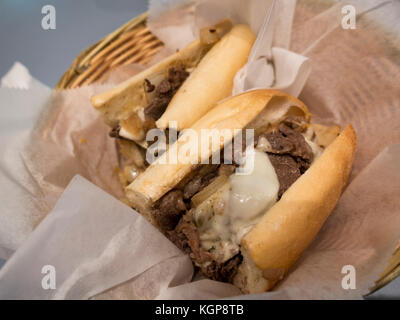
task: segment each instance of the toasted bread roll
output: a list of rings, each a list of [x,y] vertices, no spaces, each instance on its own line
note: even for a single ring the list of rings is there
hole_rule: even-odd
[[[177,129],[181,130],[189,127],[214,106],[216,102],[230,95],[232,90],[233,80],[238,70],[246,63],[253,44],[255,40],[255,36],[251,29],[245,25],[236,25],[229,33],[218,42],[200,62],[198,66],[181,87],[168,106],[166,111],[156,123],[158,128],[165,129],[168,127],[170,121],[177,121]]]
[[[190,129],[198,134],[204,129],[239,129],[252,128],[256,132],[254,170],[244,179],[221,165],[210,181],[210,167],[183,162],[162,164],[167,158],[168,151],[184,148],[187,143],[185,132],[167,151],[135,179],[126,189],[131,205],[147,218],[182,249],[189,253],[196,266],[212,279],[231,282],[246,293],[262,292],[270,289],[287,274],[291,267],[312,241],[337,203],[346,184],[353,164],[356,145],[356,133],[350,124],[338,135],[338,127],[317,126],[318,130],[314,130],[307,107],[299,100],[279,91],[271,90],[253,90],[220,102],[193,125]],[[198,144],[208,152],[192,155],[198,163],[224,148],[225,144],[214,145],[202,142]],[[233,132],[228,138],[233,139]]]
[[[157,74],[164,76],[169,68],[177,65],[183,63],[190,67],[195,67],[198,62],[202,59],[207,52],[209,45],[203,44],[199,38],[191,43],[185,48],[173,54],[160,62],[127,80],[115,87],[107,91],[94,96],[90,99],[93,105],[103,116],[106,123],[113,127],[121,121],[126,120],[134,113],[137,113],[144,108],[147,102],[144,87],[145,80]]]
[[[262,218],[242,240],[242,255],[244,251],[244,262],[240,267],[234,283],[244,291],[253,293],[267,291],[288,272],[290,268],[312,241],[336,205],[347,182],[353,164],[356,145],[356,133],[350,124],[342,132],[313,164],[285,193],[282,197],[271,209],[266,212]]]
[[[112,89],[92,97],[91,101],[93,105],[103,116],[106,123],[113,127],[120,125],[123,137],[135,141],[142,146],[147,147],[143,142],[146,132],[145,115],[157,88],[150,94],[147,86],[159,85],[163,79],[167,79],[171,69],[184,69],[180,71],[190,75],[178,88],[172,88],[172,98],[171,102],[166,102],[168,106],[166,110],[162,110],[165,106],[160,108],[161,116],[153,116],[152,121],[158,120],[157,125],[163,129],[167,128],[170,121],[176,121],[179,129],[187,127],[197,120],[221,99],[230,95],[235,74],[246,62],[252,46],[255,40],[255,35],[248,26],[242,25],[232,26],[231,21],[225,20],[216,25],[202,30],[200,38],[192,42],[185,48],[175,53],[153,66],[134,76]]]
[[[257,90],[245,93],[224,101],[218,104],[191,127],[200,137],[201,129],[231,129],[231,137],[233,137],[233,129],[244,129],[249,123],[251,128],[255,125],[261,126],[272,125],[279,122],[290,114],[297,115],[301,115],[308,119],[309,115],[307,108],[302,102],[279,91],[269,90]],[[168,152],[166,152],[151,165],[129,185],[126,189],[128,199],[133,203],[143,208],[151,205],[182,180],[185,176],[191,172],[193,165],[187,162],[183,163],[169,164],[167,162]],[[192,155],[198,157],[197,161],[190,161],[200,163],[202,160],[207,159],[216,151],[215,146],[202,145],[203,151],[207,148],[207,152]],[[187,140],[185,133],[170,148],[172,152],[179,153],[179,149],[185,145]],[[224,145],[220,144],[217,149],[221,149]]]

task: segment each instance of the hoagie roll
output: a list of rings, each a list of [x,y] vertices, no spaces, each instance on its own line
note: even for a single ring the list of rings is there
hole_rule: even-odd
[[[183,162],[168,163],[169,151],[187,150],[188,144],[193,145],[184,129],[177,141],[169,146],[168,150],[164,153],[126,187],[126,195],[132,207],[142,214],[179,247],[188,254],[204,275],[215,280],[231,282],[246,293],[262,292],[270,289],[289,272],[290,268],[310,243],[334,208],[347,182],[353,162],[356,145],[356,134],[350,125],[340,132],[339,126],[328,127],[311,123],[308,108],[299,100],[279,91],[271,90],[254,90],[225,100],[217,104],[190,127],[191,132],[200,134],[201,130],[210,129],[227,130],[227,140],[235,139],[235,132],[252,130],[254,140],[239,151],[243,161],[236,161],[236,154],[225,164],[225,151],[229,145],[225,140],[213,145],[208,141],[198,143],[197,148],[202,148],[204,152],[191,155]],[[205,163],[218,153],[222,156],[221,164]],[[239,170],[251,162],[253,166],[251,171],[245,174]]]
[[[168,128],[170,120],[176,122],[179,131],[190,126],[202,116],[220,100],[231,94],[235,74],[247,61],[252,46],[255,40],[255,35],[247,25],[232,25],[229,20],[225,20],[212,27],[202,29],[199,38],[183,49],[170,56],[153,66],[134,76],[112,89],[92,97],[92,104],[103,116],[106,122],[114,128],[112,135],[134,141],[143,147],[147,147],[145,137],[147,130],[156,127],[164,130]]]
[[[122,184],[126,186],[140,173],[145,170],[149,163],[145,159],[146,150],[149,146],[146,136],[150,130],[157,128],[167,133],[177,132],[189,127],[213,107],[221,99],[230,96],[233,84],[233,80],[238,70],[246,63],[253,44],[255,40],[255,35],[247,25],[234,25],[228,20],[224,20],[214,26],[201,29],[199,38],[183,49],[166,58],[155,65],[134,76],[112,89],[92,97],[92,104],[101,114],[107,124],[111,126],[110,136],[116,138],[120,159],[118,174]],[[169,127],[172,122],[173,127]]]

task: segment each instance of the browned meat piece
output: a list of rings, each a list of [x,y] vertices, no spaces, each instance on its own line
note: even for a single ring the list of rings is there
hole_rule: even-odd
[[[176,246],[186,253],[199,265],[209,261],[213,260],[212,254],[202,248],[200,244],[199,233],[198,235],[197,229],[192,220],[192,216],[189,211],[187,214],[183,216],[174,230],[168,233],[170,240],[175,243]]]
[[[227,164],[221,164],[218,170],[218,175],[222,175],[229,176],[235,171],[235,165]]]
[[[311,148],[305,140],[305,139],[301,133],[297,131],[292,129],[286,125],[282,123],[279,127],[279,131],[293,143],[294,148],[290,153],[294,156],[299,157],[303,159],[308,162],[311,162],[313,159],[313,153]]]
[[[178,190],[171,190],[165,195],[161,198],[159,204],[153,212],[155,218],[161,228],[165,231],[173,230],[179,221],[179,220],[186,211],[186,206],[183,200],[183,195],[182,191]]]
[[[145,79],[145,88],[146,92],[150,92],[154,91],[155,87],[148,79]]]
[[[109,136],[113,138],[120,138],[119,132],[121,128],[120,125],[116,125],[116,126],[112,128],[113,129],[109,132]]]
[[[242,257],[240,253],[227,261],[223,263],[217,263],[215,260],[210,264],[206,267],[201,268],[203,274],[209,278],[218,281],[228,282],[232,282],[235,275],[236,275],[238,268],[242,261]]]
[[[145,109],[144,111],[145,115],[155,120],[158,120],[165,111],[171,99],[172,99],[172,95],[168,96],[167,95],[163,95],[161,96],[155,97]]]
[[[240,253],[223,263],[219,263],[211,252],[207,251],[201,247],[198,231],[192,219],[191,210],[182,216],[184,204],[183,199],[189,199],[195,194],[200,191],[206,186],[218,175],[231,175],[235,169],[235,165],[221,164],[218,168],[218,170],[214,169],[205,175],[198,173],[183,187],[183,191],[174,190],[173,196],[168,194],[161,199],[159,210],[162,208],[169,208],[163,212],[172,212],[173,223],[168,224],[168,228],[164,227],[161,220],[160,224],[166,232],[167,236],[181,249],[188,254],[194,262],[196,266],[200,267],[203,274],[209,278],[214,280],[231,282],[237,271],[238,267],[242,261],[242,257]],[[300,132],[291,128],[285,124],[281,124],[277,130],[270,132],[265,135],[271,145],[271,149],[268,153],[269,158],[277,174],[280,185],[278,195],[279,199],[285,191],[293,184],[310,165],[313,159],[313,154],[311,149]],[[180,210],[172,210],[173,205]],[[181,217],[177,225],[175,219]],[[175,222],[176,227],[172,230],[171,228]],[[172,199],[163,199],[168,197]]]
[[[302,158],[306,161],[311,163],[313,156],[312,150],[301,133],[297,130],[295,130],[286,125],[287,124],[281,123],[278,130],[272,131],[264,135],[269,142],[272,148],[269,152],[279,154],[290,154],[293,156]]]
[[[179,88],[189,75],[184,66],[180,66],[175,68],[171,67],[168,72],[168,77],[165,79],[154,89],[155,85],[151,84],[149,80],[145,79],[146,89],[149,92],[155,90],[155,95],[153,99],[146,107],[144,111],[146,116],[151,118],[154,120],[158,120],[165,111],[168,105]]]
[[[193,196],[198,192],[199,192],[202,186],[202,177],[199,175],[197,175],[185,185],[183,193],[184,193],[184,199],[189,199]]]
[[[217,175],[216,167],[215,170],[208,173],[203,176],[202,175],[201,173],[196,175],[196,176],[185,185],[184,190],[184,199],[189,199],[195,195],[197,193],[203,189],[212,182],[212,181]]]
[[[271,131],[264,135],[267,139],[271,146],[271,148],[268,152],[269,158],[277,174],[280,185],[278,195],[279,199],[285,191],[299,178],[301,174],[305,172],[310,166],[314,156],[312,150],[299,130],[293,129],[283,122],[277,130]]]
[[[279,181],[279,185],[278,198],[280,198],[285,191],[299,178],[301,174],[300,170],[299,165],[290,155],[286,155],[268,154],[269,158],[274,168],[277,175]]]
[[[299,116],[290,116],[285,119],[284,119],[283,123],[292,129],[299,131],[301,131],[305,124],[304,118],[303,118]]]
[[[294,148],[294,145],[292,141],[288,138],[284,136],[281,132],[276,130],[277,131],[272,131],[264,135],[267,139],[271,146],[271,152],[278,154],[282,154],[291,152]]]
[[[168,233],[169,238],[173,242],[182,250],[188,254],[195,263],[201,270],[204,275],[213,280],[231,282],[233,279],[242,260],[242,256],[239,254],[223,263],[219,263],[215,261],[215,258],[212,254],[201,247],[198,233],[196,227],[193,222],[189,211],[187,214],[183,216],[174,231]],[[207,262],[206,266],[203,265]]]

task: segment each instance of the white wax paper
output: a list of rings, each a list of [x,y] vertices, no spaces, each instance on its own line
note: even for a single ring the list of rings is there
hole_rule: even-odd
[[[0,299],[86,299],[126,280],[134,278],[133,283],[144,283],[147,293],[154,287],[163,292],[163,285],[168,285],[168,281],[177,285],[191,280],[192,266],[190,259],[185,255],[139,214],[132,213],[132,209],[81,177],[77,175],[71,182],[49,215],[28,238],[5,266],[0,270]],[[56,290],[46,289],[42,285],[42,268],[47,265],[54,266],[56,273]],[[162,283],[148,276],[149,270],[155,266],[167,276]],[[168,277],[171,269],[180,276],[174,278]],[[148,298],[155,298],[149,293]]]

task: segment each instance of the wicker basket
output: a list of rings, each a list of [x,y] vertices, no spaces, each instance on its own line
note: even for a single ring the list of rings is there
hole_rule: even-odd
[[[146,27],[147,13],[145,13],[128,22],[98,42],[92,45],[81,53],[78,56],[56,85],[55,89],[62,89],[75,88],[83,85],[87,85],[105,79],[111,71],[118,66],[135,63],[145,64],[163,47],[163,43]],[[400,248],[397,249],[382,276],[371,289],[371,293],[386,285],[400,275]]]
[[[78,56],[56,85],[55,89],[62,89],[75,88],[83,85],[87,85],[105,79],[110,72],[117,67],[122,65],[135,63],[146,64],[164,45],[158,38],[154,36],[146,26],[147,12],[128,22],[98,42],[92,45],[81,53]]]

